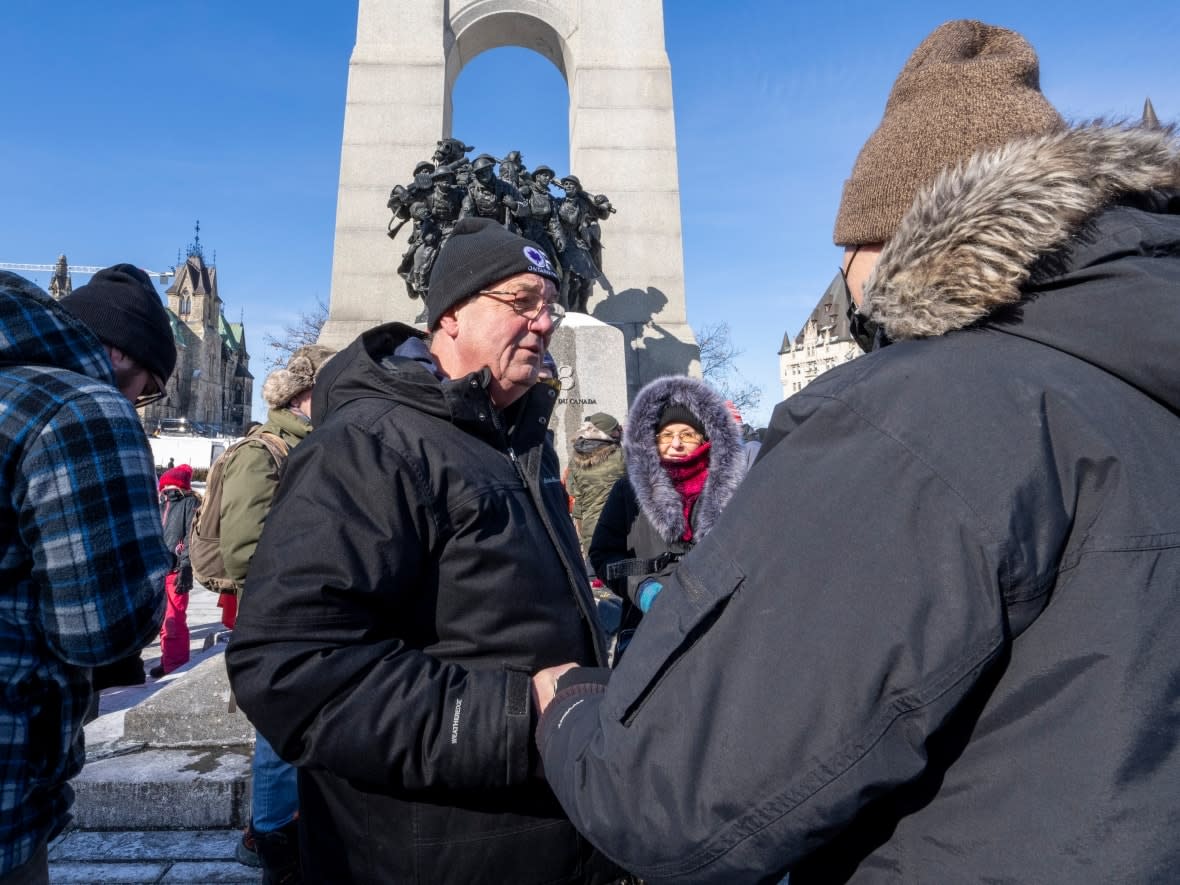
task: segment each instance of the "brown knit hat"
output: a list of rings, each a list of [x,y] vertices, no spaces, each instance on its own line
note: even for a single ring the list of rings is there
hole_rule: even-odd
[[[881,123],[863,147],[845,185],[833,236],[837,245],[876,243],[890,239],[919,191],[942,171],[963,161],[981,149],[992,148],[1021,137],[1051,133],[1064,127],[1064,121],[1040,91],[1038,57],[1030,44],[1016,32],[976,21],[960,20],[943,23],[921,43],[908,60],[893,87]]]

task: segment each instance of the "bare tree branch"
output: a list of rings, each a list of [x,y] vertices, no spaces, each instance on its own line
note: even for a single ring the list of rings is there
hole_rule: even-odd
[[[762,390],[746,379],[737,368],[735,360],[745,352],[733,344],[729,324],[722,322],[703,326],[696,333],[703,379],[741,411],[754,410],[760,403]]]
[[[328,315],[328,307],[322,298],[317,297],[315,310],[307,312],[301,312],[296,320],[286,326],[280,336],[266,335],[264,340],[268,348],[265,362],[267,371],[286,366],[295,350],[302,346],[316,343]]]

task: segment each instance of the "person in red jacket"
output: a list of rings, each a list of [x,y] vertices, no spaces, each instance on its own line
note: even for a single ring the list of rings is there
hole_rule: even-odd
[[[166,578],[167,607],[160,634],[161,658],[160,663],[149,670],[151,676],[159,678],[186,664],[190,658],[190,634],[187,624],[187,610],[189,593],[193,585],[193,575],[188,553],[189,536],[200,501],[191,486],[193,472],[191,465],[183,464],[166,471],[160,478],[158,485],[161,514],[165,543],[174,556],[173,566]]]

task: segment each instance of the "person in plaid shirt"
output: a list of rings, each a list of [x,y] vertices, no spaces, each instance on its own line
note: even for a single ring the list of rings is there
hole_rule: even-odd
[[[162,395],[177,358],[167,315],[147,276],[128,264],[103,270],[59,304],[24,278],[0,271],[0,533],[0,883],[48,883],[46,844],[67,824],[74,794],[68,782],[84,765],[83,720],[92,695],[91,670],[138,653],[158,631],[164,611],[164,580],[173,558],[163,544],[152,455],[134,408]]]

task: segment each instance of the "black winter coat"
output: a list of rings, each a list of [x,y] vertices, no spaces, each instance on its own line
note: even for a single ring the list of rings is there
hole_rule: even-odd
[[[421,362],[393,354],[396,347],[419,333],[395,323],[369,331],[325,365],[314,388],[313,431],[293,453],[255,554],[227,662],[238,702],[281,755],[300,767],[301,822],[310,882],[593,882],[597,856],[570,826],[538,771],[530,673],[569,660],[601,665],[605,657],[555,455],[545,436],[555,393],[541,384],[499,416],[486,393],[487,371],[442,382]]]
[[[1168,132],[1091,128],[1010,146],[946,176],[917,202],[870,278],[867,302],[899,343],[832,370],[777,408],[761,456],[713,530],[680,562],[604,691],[579,686],[561,690],[539,726],[545,770],[570,818],[607,853],[651,883],[776,882],[790,869],[790,883],[1163,882],[1180,872],[1180,687],[1180,455],[1180,197],[1151,188],[1180,187],[1180,151]]]
[[[193,521],[200,503],[200,498],[191,490],[168,488],[159,493],[164,542],[174,557],[174,565],[172,570],[178,574],[177,591],[186,591],[192,588],[193,578],[189,552],[189,540]]]

